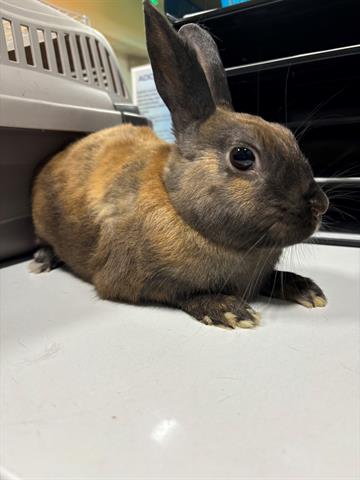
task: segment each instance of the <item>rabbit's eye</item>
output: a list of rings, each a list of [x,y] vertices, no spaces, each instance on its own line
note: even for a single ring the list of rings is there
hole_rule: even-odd
[[[251,168],[255,162],[255,155],[252,150],[246,147],[236,147],[231,150],[230,155],[230,161],[234,167],[240,170],[247,170]]]

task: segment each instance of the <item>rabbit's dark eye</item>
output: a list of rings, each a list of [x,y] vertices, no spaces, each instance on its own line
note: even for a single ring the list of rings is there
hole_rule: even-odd
[[[236,147],[231,150],[230,155],[230,161],[234,167],[240,170],[247,170],[251,168],[255,162],[255,155],[252,150],[246,147]]]

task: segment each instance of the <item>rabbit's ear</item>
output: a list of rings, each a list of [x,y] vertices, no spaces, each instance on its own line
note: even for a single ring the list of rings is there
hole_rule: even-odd
[[[195,50],[188,45],[169,24],[165,17],[150,4],[149,0],[145,0],[144,5],[147,48],[153,70],[155,83],[160,95],[171,112],[175,133],[180,133],[191,123],[207,119],[215,110],[215,105],[203,70],[199,63]]]
[[[180,28],[179,35],[187,41],[189,45],[195,49],[199,61],[205,73],[212,95],[214,101],[217,106],[233,110],[231,97],[226,77],[226,74],[215,42],[211,36],[207,31],[195,24],[187,24]]]

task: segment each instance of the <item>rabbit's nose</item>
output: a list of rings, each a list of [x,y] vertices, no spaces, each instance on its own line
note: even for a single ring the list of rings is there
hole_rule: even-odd
[[[328,198],[318,185],[314,182],[308,192],[305,196],[306,200],[308,200],[312,212],[315,216],[319,217],[324,214],[327,210],[329,206],[329,202]]]

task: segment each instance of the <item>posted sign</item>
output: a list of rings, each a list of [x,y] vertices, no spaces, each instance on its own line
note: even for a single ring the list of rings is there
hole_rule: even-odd
[[[170,113],[166,106],[159,95],[156,88],[151,67],[150,65],[143,65],[145,66],[136,67],[132,69],[133,102],[139,107],[140,113],[152,121],[155,133],[162,139],[166,141],[173,142],[174,140],[174,136],[171,129],[172,125]]]

